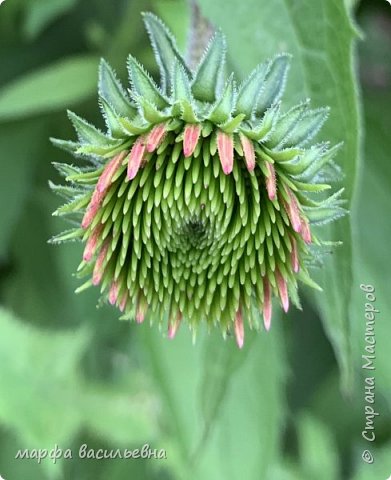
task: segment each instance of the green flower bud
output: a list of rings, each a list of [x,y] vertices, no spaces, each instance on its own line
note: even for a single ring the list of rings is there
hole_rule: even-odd
[[[309,276],[308,267],[317,257],[322,243],[314,234],[312,227],[335,219],[345,213],[340,198],[342,190],[327,198],[328,181],[340,172],[332,161],[340,146],[330,148],[328,143],[309,145],[328,116],[328,108],[310,109],[308,100],[284,113],[280,107],[290,60],[290,55],[280,55],[258,66],[239,87],[232,74],[224,83],[225,39],[221,32],[216,33],[196,71],[190,69],[180,54],[173,37],[159,19],[147,13],[144,18],[162,76],[160,88],[132,56],[128,63],[131,86],[128,95],[106,62],[101,61],[99,79],[100,104],[107,126],[107,133],[103,133],[73,113],[68,113],[78,135],[78,142],[52,139],[54,143],[87,164],[83,167],[55,164],[70,186],[51,186],[70,200],[55,213],[69,216],[78,226],[54,238],[54,243],[78,238],[86,244],[77,275],[89,279],[78,291],[93,285],[100,286],[102,300],[117,306],[123,313],[123,318],[142,322],[148,314],[168,324],[168,337],[173,338],[182,320],[187,321],[194,332],[201,322],[220,327],[224,333],[233,331],[241,348],[244,340],[244,320],[251,326],[258,327],[256,311],[263,312],[265,330],[271,328],[272,296],[278,297],[284,311],[288,311],[290,301],[299,306],[297,291],[299,280],[316,287]]]

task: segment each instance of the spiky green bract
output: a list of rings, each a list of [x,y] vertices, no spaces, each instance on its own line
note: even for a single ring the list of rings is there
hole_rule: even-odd
[[[221,32],[216,33],[196,70],[192,72],[180,54],[173,37],[159,19],[147,13],[144,18],[162,75],[160,88],[134,57],[129,57],[128,66],[131,86],[129,96],[105,61],[100,64],[99,92],[101,108],[107,125],[107,132],[103,133],[73,113],[68,115],[77,132],[78,142],[54,140],[55,144],[85,161],[85,167],[55,164],[69,185],[51,187],[70,200],[54,214],[71,216],[78,226],[54,238],[54,242],[81,239],[86,245],[77,276],[89,278],[78,290],[99,284],[103,299],[118,306],[126,318],[142,322],[147,314],[168,323],[168,337],[174,336],[182,320],[186,320],[194,331],[201,322],[234,332],[239,346],[243,345],[245,320],[250,326],[258,326],[256,311],[263,311],[265,329],[270,329],[273,295],[279,299],[284,310],[288,311],[290,298],[298,307],[297,285],[299,280],[317,288],[308,273],[308,266],[317,260],[322,242],[315,237],[312,226],[334,220],[345,213],[340,198],[342,190],[327,197],[328,182],[340,174],[333,160],[340,146],[330,147],[328,143],[310,144],[328,116],[327,108],[311,109],[308,100],[285,112],[280,105],[291,57],[283,54],[258,66],[240,86],[232,75],[224,79],[225,38]]]

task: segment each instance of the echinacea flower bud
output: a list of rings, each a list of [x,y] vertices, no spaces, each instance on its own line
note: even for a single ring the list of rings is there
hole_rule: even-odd
[[[328,116],[328,108],[310,109],[308,100],[283,113],[281,101],[290,60],[290,55],[282,54],[258,66],[239,87],[233,75],[224,80],[225,39],[220,31],[215,34],[198,67],[193,71],[179,53],[175,40],[161,21],[151,14],[145,14],[144,18],[162,76],[160,88],[132,56],[128,63],[131,87],[128,95],[106,62],[101,61],[99,79],[100,103],[108,131],[103,133],[73,113],[68,113],[78,135],[78,142],[53,140],[56,144],[86,163],[84,167],[55,164],[70,186],[51,186],[71,201],[57,210],[56,215],[70,215],[80,226],[55,237],[55,243],[78,238],[86,244],[77,276],[89,278],[79,291],[92,285],[100,286],[102,299],[119,308],[125,318],[142,323],[148,315],[166,322],[168,338],[174,338],[181,324],[187,322],[194,331],[201,322],[233,333],[239,348],[243,348],[246,324],[258,326],[256,311],[263,313],[264,329],[271,328],[273,297],[287,313],[291,302],[298,306],[298,280],[315,287],[307,271],[315,257],[314,248],[323,245],[314,233],[313,227],[333,220],[345,213],[340,198],[342,190],[327,197],[328,184],[339,171],[333,160],[339,148],[325,143],[308,146]]]

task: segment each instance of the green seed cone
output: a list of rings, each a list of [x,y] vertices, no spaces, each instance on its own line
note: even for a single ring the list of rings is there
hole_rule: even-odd
[[[263,312],[265,329],[270,329],[273,296],[278,297],[283,309],[288,310],[290,300],[298,306],[298,279],[316,287],[306,270],[317,258],[322,242],[313,235],[312,226],[334,220],[345,213],[340,198],[342,190],[328,197],[329,182],[341,173],[333,161],[340,145],[331,148],[327,143],[309,145],[328,116],[328,109],[310,109],[308,100],[283,114],[281,104],[290,57],[282,54],[261,65],[238,87],[232,74],[224,83],[225,38],[220,32],[215,35],[196,71],[192,72],[179,53],[174,39],[160,20],[147,13],[144,17],[162,75],[162,88],[158,87],[140,64],[130,56],[128,64],[131,86],[129,97],[106,62],[101,62],[99,84],[100,103],[108,131],[103,133],[73,113],[68,114],[78,135],[78,142],[52,140],[56,144],[88,164],[84,168],[54,164],[70,185],[51,187],[70,201],[56,211],[56,215],[69,215],[79,226],[54,238],[54,242],[81,239],[86,245],[77,276],[89,278],[79,291],[93,285],[100,286],[102,299],[118,306],[124,317],[142,323],[147,314],[168,322],[168,337],[173,338],[182,320],[186,320],[194,332],[200,322],[219,326],[223,332],[233,331],[240,348],[244,340],[244,319],[252,326],[258,326],[255,311]]]

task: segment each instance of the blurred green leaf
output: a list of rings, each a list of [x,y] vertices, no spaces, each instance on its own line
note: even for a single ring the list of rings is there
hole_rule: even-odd
[[[297,428],[298,446],[298,453],[299,457],[295,462],[291,456],[281,454],[279,462],[272,466],[267,480],[340,480],[338,449],[337,444],[332,431],[332,426],[328,425],[321,421],[307,410],[299,415],[295,419],[295,423]]]
[[[118,448],[122,445],[129,448],[134,445],[138,447],[142,446],[142,442],[150,441],[156,438],[157,430],[157,415],[159,407],[159,403],[155,397],[150,394],[142,382],[135,382],[135,372],[132,371],[132,382],[125,382],[121,385],[116,385],[114,389],[108,384],[100,386],[89,387],[86,396],[88,407],[85,413],[85,422],[88,429],[102,439]],[[155,444],[152,448],[159,448]]]
[[[322,137],[335,143],[344,140],[343,152],[337,157],[345,174],[345,198],[351,199],[356,179],[356,166],[359,154],[359,122],[357,85],[354,69],[354,41],[356,34],[343,1],[323,0],[316,2],[289,0],[284,2],[251,0],[239,3],[234,0],[215,1],[199,0],[203,12],[216,26],[221,26],[227,37],[231,61],[239,72],[247,73],[256,64],[281,51],[288,51],[294,55],[285,98],[291,104],[310,96],[315,107],[331,106],[330,118],[323,131]],[[340,365],[344,387],[352,384],[352,364],[350,338],[350,323],[349,310],[352,275],[351,231],[349,217],[323,229],[322,236],[334,240],[342,240],[345,244],[336,250],[332,256],[327,258],[319,281],[325,292],[316,297],[328,336],[332,342]]]
[[[42,149],[42,141],[47,131],[45,122],[39,121],[33,121],[3,125],[0,130],[0,142],[2,154],[2,177],[3,181],[0,190],[0,214],[1,218],[0,241],[0,259],[3,259],[7,254],[12,233],[28,196],[33,186],[34,170],[37,166],[38,162],[38,156]]]
[[[184,0],[152,0],[152,6],[157,15],[162,19],[167,26],[173,33],[177,41],[177,43],[182,53],[185,53],[186,46],[188,38],[188,33],[190,25],[190,21],[189,2]]]
[[[54,442],[64,444],[77,430],[82,419],[82,412],[86,407],[78,378],[77,367],[88,341],[88,334],[82,330],[72,333],[50,333],[36,330],[27,324],[23,324],[10,313],[0,308],[0,329],[2,333],[0,340],[0,362],[2,366],[0,374],[0,389],[3,393],[0,399],[0,422],[14,428],[26,442],[26,448],[42,448],[49,446]]]
[[[134,383],[134,374],[131,382],[117,382],[103,386],[97,385],[88,385],[81,376],[80,363],[91,336],[84,328],[71,333],[63,331],[55,333],[37,329],[21,322],[11,313],[0,307],[0,362],[2,366],[0,373],[0,423],[15,431],[25,448],[36,449],[44,448],[51,449],[56,443],[61,449],[68,448],[72,439],[82,426],[105,440],[114,444],[115,448],[141,446],[155,437],[157,421],[157,401],[147,391],[141,383]],[[52,462],[47,462],[48,471],[57,471]]]
[[[339,476],[338,459],[338,454],[335,440],[329,428],[318,419],[308,414],[302,414],[298,419],[298,436],[300,457],[304,475],[309,480],[315,479],[320,480],[338,480]]]
[[[34,38],[50,23],[58,17],[67,12],[76,4],[78,0],[29,0],[25,6],[25,17],[23,30],[28,39]]]
[[[354,230],[356,234],[355,279],[353,286],[353,298],[352,311],[355,321],[353,330],[355,342],[355,357],[360,369],[363,363],[361,357],[365,352],[365,334],[366,328],[365,305],[368,301],[360,288],[360,284],[372,285],[375,289],[375,298],[374,307],[379,311],[375,320],[376,348],[375,372],[377,392],[382,392],[391,407],[391,372],[389,358],[389,340],[391,336],[391,325],[388,320],[391,316],[391,307],[389,299],[389,284],[391,265],[388,240],[391,236],[391,224],[386,218],[385,206],[391,205],[391,192],[390,188],[391,166],[389,157],[391,120],[389,113],[391,108],[391,94],[380,91],[372,93],[367,92],[365,99],[365,123],[367,127],[366,147],[365,152],[366,160],[361,179],[360,192],[353,210],[353,220]]]
[[[156,388],[161,392],[166,422],[167,435],[170,439],[170,456],[175,458],[174,466],[179,478],[191,478],[195,480],[209,478],[216,480],[244,478],[257,480],[265,475],[269,466],[274,462],[279,448],[281,427],[284,421],[285,402],[283,392],[286,373],[280,331],[275,327],[269,336],[249,332],[243,351],[239,351],[233,339],[224,342],[217,331],[207,336],[200,332],[194,346],[191,345],[191,337],[187,331],[181,331],[173,342],[169,342],[153,329],[143,326],[137,333],[140,339],[136,344],[145,345],[150,358],[148,363],[155,380]]]
[[[58,249],[47,243],[52,233],[48,228],[48,220],[53,222],[51,214],[58,202],[58,198],[52,196],[48,189],[44,194],[36,187],[30,196],[27,206],[23,211],[14,232],[12,243],[11,254],[15,259],[14,263],[15,268],[8,279],[2,301],[20,317],[29,319],[29,322],[37,325],[55,327],[61,325],[78,326],[83,318],[76,307],[78,299],[73,292],[74,288],[67,289],[62,279],[63,273],[57,263]],[[73,271],[77,265],[73,265]],[[41,170],[45,169],[41,165]]]
[[[189,465],[190,459],[202,430],[202,419],[200,418],[199,391],[202,376],[202,338],[198,338],[196,343],[193,347],[190,333],[184,327],[179,331],[174,341],[168,341],[156,327],[143,324],[134,331],[136,338],[135,345],[138,345],[145,356],[145,366],[154,382],[154,386],[160,397],[163,409],[162,415],[167,436],[170,440],[168,451],[168,460],[181,479],[189,478]]]
[[[94,56],[87,55],[67,58],[51,65],[35,71],[7,85],[0,90],[0,121],[7,121],[29,116],[51,112],[69,107],[87,98],[95,93],[97,86],[98,64],[99,59]]]
[[[284,392],[286,376],[285,354],[283,349],[281,328],[276,324],[270,333],[248,332],[244,350],[239,352],[232,338],[229,344],[221,342],[219,338],[208,339],[204,352],[203,375],[204,379],[200,392],[204,412],[203,416],[204,432],[199,443],[199,448],[193,459],[197,479],[212,478],[216,480],[245,478],[247,480],[256,480],[266,478],[270,468],[276,460],[281,446],[281,435],[285,420],[285,397]]]
[[[357,457],[355,473],[352,478],[352,480],[389,480],[391,473],[391,442],[379,448],[374,447],[370,449],[375,461],[371,464],[368,464],[363,461],[361,457],[362,451],[357,451],[356,459]]]
[[[345,0],[346,5],[348,9],[355,9],[358,5],[360,1],[361,0]]]

